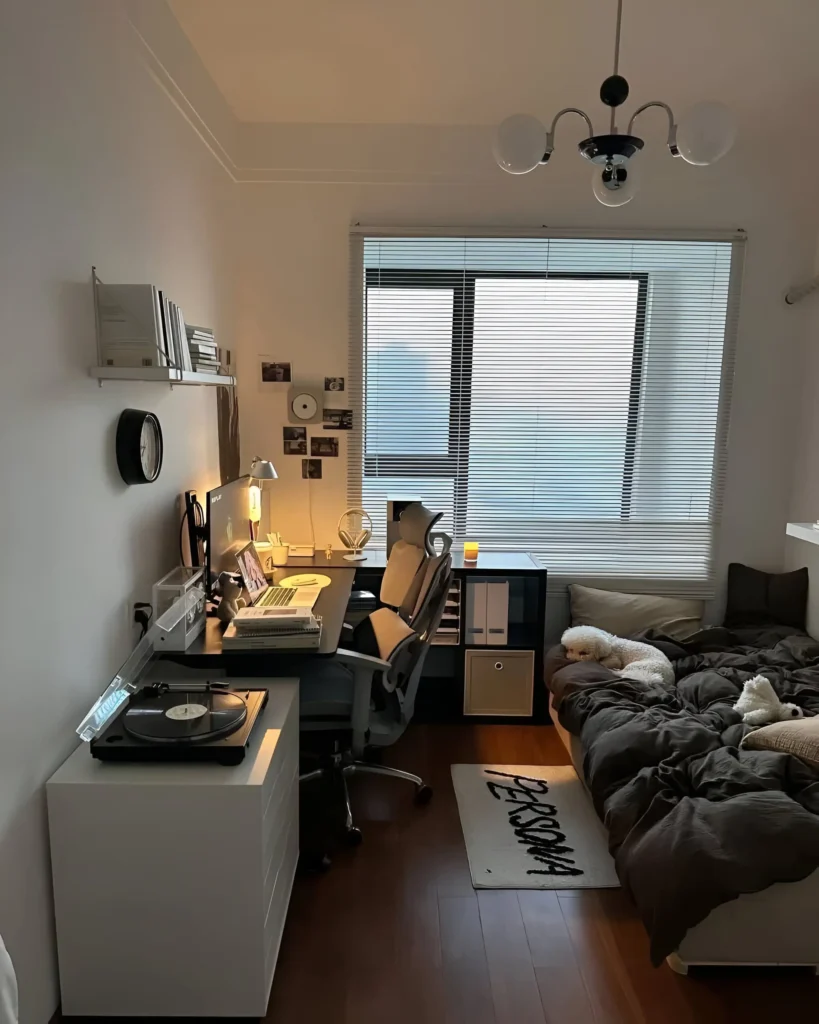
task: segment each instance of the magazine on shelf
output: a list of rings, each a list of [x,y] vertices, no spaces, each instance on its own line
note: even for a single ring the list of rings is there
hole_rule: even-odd
[[[157,289],[151,285],[107,285],[99,282],[97,294],[100,354],[102,365],[124,367],[165,367],[161,306]]]

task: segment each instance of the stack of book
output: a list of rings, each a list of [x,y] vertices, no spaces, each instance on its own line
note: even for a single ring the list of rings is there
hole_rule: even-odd
[[[290,606],[270,607],[256,606],[241,609],[224,632],[222,639],[223,650],[284,649],[316,649],[320,646],[322,622],[320,617],[314,616],[310,609]]]
[[[170,367],[185,371],[218,372],[219,366],[213,331],[198,327],[187,327],[181,309],[155,286],[147,284],[129,285],[113,285],[97,283],[97,295],[100,354],[102,365],[121,367]]]
[[[219,354],[212,329],[195,326],[187,325],[187,339],[193,371],[216,374],[220,372],[220,365]]]

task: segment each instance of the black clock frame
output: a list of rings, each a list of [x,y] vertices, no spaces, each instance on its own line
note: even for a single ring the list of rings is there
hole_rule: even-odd
[[[157,417],[151,412],[133,409],[125,409],[121,414],[118,422],[116,434],[116,455],[118,468],[123,481],[130,485],[154,482],[159,476],[163,465],[164,446],[161,426]],[[147,420],[152,420],[156,428],[158,443],[158,457],[156,473],[150,477],[146,476],[142,465],[141,452],[141,443],[143,427]]]

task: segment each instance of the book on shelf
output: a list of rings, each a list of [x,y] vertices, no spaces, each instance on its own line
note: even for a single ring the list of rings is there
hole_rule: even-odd
[[[181,369],[183,367],[180,339],[178,334],[179,330],[177,312],[175,303],[169,300],[168,304],[169,308],[169,321],[171,336],[172,354],[174,366]]]
[[[188,371],[192,370],[192,360],[187,338],[186,327],[183,314],[180,308],[176,306],[178,332],[179,333],[181,354],[182,358],[182,368]]]
[[[186,327],[189,338],[200,338],[204,340],[213,340],[214,334],[212,329],[189,324]]]
[[[161,289],[159,291],[162,326],[161,344],[165,357],[165,365],[177,366],[172,330],[171,319],[170,301]]]
[[[220,373],[220,366],[217,364],[203,364],[193,363],[193,371],[199,373],[208,373],[216,375]]]
[[[99,282],[97,296],[100,357],[102,365],[125,367],[161,367],[166,365],[160,300],[157,289],[151,285],[106,285]]]

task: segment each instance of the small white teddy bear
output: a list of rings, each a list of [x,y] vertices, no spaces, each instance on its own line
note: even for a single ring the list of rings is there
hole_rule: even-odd
[[[639,680],[648,683],[673,684],[675,680],[673,666],[664,653],[651,645],[618,637],[598,628],[589,626],[576,626],[565,631],[561,639],[568,661],[595,661],[611,669],[623,678]]]
[[[803,710],[795,704],[781,702],[769,680],[761,674],[745,682],[742,693],[733,709],[742,714],[744,723],[751,726],[759,726],[780,721],[803,717]]]

